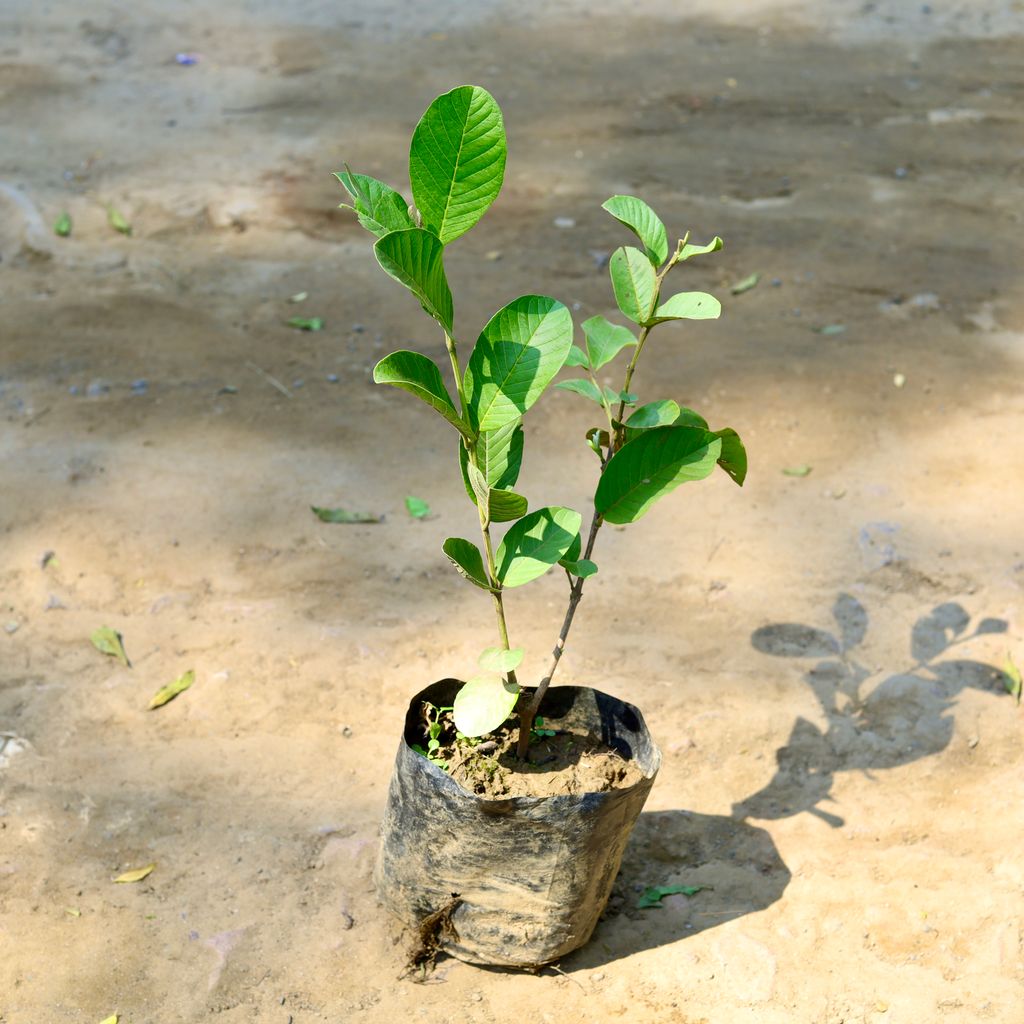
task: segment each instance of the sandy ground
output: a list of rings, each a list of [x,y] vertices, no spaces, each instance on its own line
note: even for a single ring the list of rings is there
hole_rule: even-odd
[[[667,1022],[1018,1022],[1024,1018],[1023,713],[1002,690],[1006,651],[1024,663],[1024,397],[1024,132],[1024,14],[1019,3],[691,3],[563,3],[90,2],[7,0],[0,8],[0,531],[0,1022],[196,1021]],[[406,939],[376,909],[370,878],[387,779],[408,695],[430,680],[467,671],[493,631],[489,607],[445,563],[440,541],[473,530],[447,426],[408,396],[370,384],[372,362],[393,347],[443,353],[413,300],[380,274],[329,173],[344,161],[404,188],[409,131],[432,96],[465,80],[490,87],[506,111],[511,151],[505,191],[486,219],[452,249],[448,262],[463,337],[518,293],[547,290],[587,315],[612,312],[602,257],[625,237],[598,204],[621,190],[646,196],[676,233],[722,234],[728,248],[686,273],[726,302],[721,322],[668,329],[635,381],[644,398],[674,397],[744,434],[753,468],[742,492],[724,476],[684,489],[630,530],[606,529],[561,675],[639,703],[665,751],[665,765],[629,848],[611,910],[589,947],[541,976],[489,972],[447,960],[424,986],[399,979]],[[523,488],[535,504],[586,505],[595,467],[581,440],[589,417],[576,397],[557,391],[529,421]],[[527,648],[525,678],[539,676],[562,614],[565,583],[554,576],[509,601],[513,638]],[[379,511],[381,526],[324,526],[308,510],[311,504]],[[638,886],[693,883],[713,888],[638,912]],[[87,637],[102,624],[123,632],[132,668],[97,654]],[[159,712],[145,710],[152,692],[191,667],[195,686]],[[410,493],[430,502],[433,518],[415,522],[402,507]],[[112,885],[119,871],[156,862],[144,883]],[[326,320],[316,335],[283,326],[296,313]],[[110,203],[134,225],[130,239],[107,226]],[[761,284],[731,299],[729,285],[756,270]],[[75,224],[67,240],[49,230],[65,209]]]

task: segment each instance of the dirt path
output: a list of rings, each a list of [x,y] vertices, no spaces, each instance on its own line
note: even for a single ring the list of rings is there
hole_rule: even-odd
[[[1024,397],[1024,14],[1019,3],[690,3],[582,4],[268,3],[7,3],[0,9],[0,627],[0,1023],[203,1021],[660,1022],[1019,1022],[1024,1016],[1023,714],[1002,690],[1006,650],[1024,662]],[[629,851],[609,914],[589,947],[538,978],[444,962],[425,986],[398,981],[406,941],[377,911],[369,881],[387,779],[407,696],[429,680],[465,672],[492,636],[489,609],[447,566],[440,541],[471,528],[447,429],[410,399],[370,384],[372,362],[393,347],[442,354],[414,303],[374,268],[364,233],[336,209],[341,161],[404,187],[408,133],[433,95],[465,80],[490,87],[504,108],[512,147],[505,191],[487,218],[450,253],[458,329],[466,336],[516,294],[545,289],[587,315],[612,312],[603,257],[624,238],[598,204],[617,191],[644,195],[677,233],[725,237],[724,253],[687,273],[726,304],[723,321],[669,332],[637,387],[646,398],[674,397],[744,434],[753,470],[742,492],[722,475],[657,507],[638,528],[604,531],[562,679],[599,686],[643,706],[666,762]],[[583,444],[563,458],[558,445],[591,425],[575,396],[557,392],[529,425],[523,487],[533,503],[585,506],[594,468]],[[509,609],[528,679],[541,673],[563,609],[565,583],[553,576]],[[344,506],[385,514],[380,526],[324,526],[308,506]],[[100,624],[123,632],[132,668],[99,656],[87,640]],[[155,689],[192,667],[195,687],[159,712],[144,710]],[[637,889],[653,883],[710,887],[637,911]],[[144,883],[111,885],[118,872],[156,862]],[[325,319],[319,334],[283,326],[295,314]],[[433,518],[408,518],[405,495],[427,499]],[[731,299],[728,286],[757,270],[759,286]],[[132,223],[131,238],[109,228],[109,205]],[[66,240],[49,229],[65,209],[74,222]]]

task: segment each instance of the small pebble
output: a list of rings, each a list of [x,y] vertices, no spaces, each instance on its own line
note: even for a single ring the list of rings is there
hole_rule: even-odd
[[[298,378],[292,381],[292,389],[299,389],[303,387],[305,382],[303,378]]]
[[[326,380],[331,383],[339,383],[339,375],[332,373],[326,376]]]
[[[12,635],[17,632],[21,625],[16,620],[10,620],[4,626],[4,630],[8,635]]]
[[[90,382],[85,393],[90,397],[98,397],[107,393],[110,391],[110,384],[106,381],[101,379],[97,379]]]
[[[575,227],[576,223],[573,218],[559,216],[559,217],[554,218],[553,223],[555,227],[563,229],[569,229]]]
[[[901,373],[896,373],[893,378],[893,383],[895,387],[899,388],[903,388],[906,383],[906,376]]]
[[[894,176],[898,179],[905,179],[908,174],[907,168],[901,166],[896,168],[894,172]]]
[[[77,385],[71,385],[68,390],[70,395],[75,396],[80,394],[82,389]]]
[[[141,378],[131,382],[131,389],[134,394],[143,394],[147,392],[149,387],[148,380]]]
[[[351,328],[352,332],[357,334],[365,332],[365,326],[360,323],[354,323]]]
[[[780,287],[782,284],[782,280],[777,277],[772,278],[770,283],[772,287]]]
[[[45,611],[56,610],[61,610],[66,608],[65,604],[55,595],[51,594],[44,608]]]
[[[342,928],[345,930],[351,930],[354,925],[354,917],[347,911],[343,910],[341,913],[342,921]]]

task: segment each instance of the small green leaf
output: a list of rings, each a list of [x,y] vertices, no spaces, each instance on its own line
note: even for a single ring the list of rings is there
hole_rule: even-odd
[[[427,517],[430,512],[430,507],[427,502],[419,498],[408,495],[405,499],[405,506],[410,516],[416,519],[422,519]]]
[[[699,428],[682,426],[668,426],[643,431],[635,439],[630,441],[609,460],[601,476],[595,495],[595,509],[607,522],[622,524],[631,523],[642,517],[656,500],[685,482],[704,478],[712,472],[721,451],[722,441],[710,432]]]
[[[832,323],[814,329],[823,336],[835,336],[846,332],[846,325],[841,323]]]
[[[671,895],[683,895],[690,897],[705,889],[705,886],[658,886],[646,888],[638,899],[637,909],[647,909],[660,907],[662,898]]]
[[[287,322],[288,326],[301,330],[312,332],[320,331],[324,325],[323,319],[319,317],[291,317]]]
[[[693,410],[685,407],[681,407],[679,415],[674,423],[678,425],[695,426],[704,429],[708,429],[708,423],[702,416]]]
[[[619,391],[616,397],[622,404],[628,407],[635,405],[637,399],[637,395],[633,393],[625,391]]]
[[[664,263],[668,255],[668,241],[665,226],[655,212],[644,201],[632,196],[617,195],[604,202],[601,206],[621,223],[632,230],[643,244],[650,262],[656,267]]]
[[[570,346],[569,354],[564,365],[566,367],[577,367],[590,368],[590,364],[587,355],[576,344]]]
[[[711,242],[705,245],[685,244],[682,250],[679,262],[683,262],[694,256],[701,255],[721,250],[723,246],[722,238],[716,236]]]
[[[555,383],[556,388],[581,395],[600,405],[604,405],[602,393],[593,382],[585,378],[574,378]]]
[[[439,368],[431,359],[423,354],[400,349],[384,358],[374,367],[373,378],[376,383],[388,384],[409,392],[427,403],[458,429],[466,437],[472,440],[473,434],[456,409],[443,382]]]
[[[510,488],[517,481],[522,461],[524,436],[521,420],[514,420],[497,429],[480,434],[473,444],[477,464],[493,492]],[[464,482],[468,494],[475,505],[476,499],[468,476],[469,454],[466,445],[460,442],[459,455]],[[494,518],[492,506],[492,521],[503,521]]]
[[[353,199],[353,205],[341,204],[341,208],[353,209],[361,225],[376,236],[380,237],[390,232],[412,228],[416,226],[409,214],[407,201],[397,192],[384,183],[366,175],[335,171],[335,176]]]
[[[657,296],[658,287],[655,271],[646,255],[635,247],[621,247],[612,254],[609,264],[613,289],[619,309],[627,318],[638,324],[646,324],[651,315]]]
[[[519,687],[508,683],[498,675],[482,674],[471,677],[456,695],[453,707],[453,718],[457,729],[467,737],[474,737],[486,734],[499,727],[512,713],[519,695]]]
[[[113,882],[121,884],[127,884],[139,882],[149,876],[156,867],[156,863],[152,863],[141,868],[130,870],[113,879]]]
[[[720,438],[722,442],[721,452],[718,459],[718,464],[739,486],[743,485],[747,471],[747,456],[745,448],[736,431],[730,428],[713,432],[715,436]]]
[[[563,557],[579,532],[581,517],[579,513],[565,507],[545,507],[518,521],[508,530],[495,555],[497,577],[505,587],[516,587],[532,581],[545,573]]]
[[[330,508],[311,506],[311,510],[322,522],[336,524],[354,524],[379,523],[383,522],[383,516],[361,512],[354,512],[339,508]]]
[[[721,315],[721,304],[715,297],[703,292],[678,293],[659,305],[654,313],[646,323],[655,324],[670,320],[689,319],[693,320],[716,319]]]
[[[731,292],[734,295],[739,295],[756,287],[759,281],[761,276],[759,272],[755,272],[732,285]]]
[[[563,567],[571,574],[581,578],[586,578],[595,574],[598,572],[598,566],[593,561],[585,559],[570,561],[564,559],[559,561],[559,565]]]
[[[188,670],[176,680],[159,689],[154,695],[147,708],[151,710],[161,707],[192,686],[195,678],[194,670]]]
[[[637,340],[628,328],[613,324],[602,316],[595,316],[583,322],[582,326],[586,339],[588,358],[591,368],[596,371],[612,360],[625,347],[636,346]]]
[[[492,590],[489,582],[482,555],[478,547],[469,541],[459,538],[447,538],[442,546],[442,550],[455,567],[459,573],[472,583],[486,590]]]
[[[633,430],[641,430],[670,425],[676,423],[681,411],[679,405],[671,400],[659,400],[644,405],[636,409],[625,422],[626,427]]]
[[[102,1024],[118,1024],[119,1018],[117,1014],[112,1014],[99,1023]]]
[[[69,213],[63,212],[57,219],[53,226],[53,233],[59,237],[67,237],[71,234],[72,228],[72,221]]]
[[[549,297],[528,295],[516,299],[495,314],[484,328],[469,359],[464,377],[464,388],[471,426],[481,432],[495,430],[521,417],[537,400],[565,362],[572,344],[573,328],[571,314],[563,304]]]
[[[511,490],[491,489],[489,496],[489,520],[494,523],[510,522],[521,518],[528,512],[528,502],[525,497]]]
[[[812,467],[807,464],[802,464],[794,466],[782,468],[782,474],[793,477],[806,477],[811,473]]]
[[[486,671],[504,674],[515,670],[522,662],[525,652],[523,648],[507,649],[492,647],[484,650],[479,657],[478,662],[479,666]]]
[[[90,639],[94,647],[102,653],[116,658],[126,667],[130,667],[130,663],[127,657],[123,644],[123,639],[120,633],[109,627],[104,626],[96,630],[91,634]]]
[[[1019,706],[1022,700],[1022,691],[1024,691],[1024,680],[1022,680],[1022,672],[1015,663],[1010,653],[1008,651],[1004,671],[1006,678],[1005,685],[1007,692],[1014,698]]]
[[[467,466],[467,473],[475,504],[479,507],[489,507],[490,488],[485,477],[478,467],[470,463]]]
[[[127,236],[132,235],[132,226],[116,208],[109,206],[107,211],[108,215],[108,222],[113,229]]]
[[[582,552],[582,537],[578,532],[571,542],[565,553],[559,561],[560,565],[564,566],[569,563],[579,560]]]
[[[439,322],[450,335],[453,328],[453,303],[443,264],[443,243],[431,232],[418,227],[391,232],[378,239],[374,247],[375,254],[380,265],[387,273],[406,287],[418,298],[425,311]]]
[[[481,218],[499,193],[503,181],[507,146],[501,110],[491,95],[479,86],[460,86],[436,98],[430,105],[418,123],[411,142],[409,168],[413,197],[426,227],[431,229],[444,245],[466,232]]]

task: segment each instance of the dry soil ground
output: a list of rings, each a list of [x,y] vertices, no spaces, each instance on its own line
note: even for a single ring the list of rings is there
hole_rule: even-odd
[[[1024,12],[1020,3],[723,0],[553,3],[93,2],[6,0],[0,6],[0,460],[0,620],[0,1020],[7,1024],[200,1021],[479,1022],[1018,1022],[1024,1018],[1024,724],[998,670],[1010,648],[1023,663],[1024,353]],[[612,312],[603,256],[626,238],[598,204],[617,191],[643,194],[677,232],[724,236],[727,249],[687,271],[691,285],[723,296],[722,321],[668,329],[635,382],[644,398],[675,397],[745,435],[753,468],[742,492],[724,476],[680,491],[633,529],[605,531],[561,678],[600,686],[642,705],[665,752],[665,765],[627,855],[613,904],[590,946],[541,976],[488,972],[448,960],[423,986],[399,979],[405,940],[378,912],[369,880],[388,775],[407,696],[429,680],[466,671],[493,631],[487,603],[450,570],[439,543],[473,529],[447,426],[408,396],[370,384],[373,360],[397,346],[443,354],[414,301],[378,270],[329,173],[345,162],[404,187],[406,140],[429,99],[464,80],[489,86],[504,107],[512,147],[505,191],[488,216],[448,257],[463,337],[518,293],[547,290],[586,315]],[[529,421],[523,487],[536,504],[586,505],[596,466],[581,441],[590,416],[576,396],[556,391]],[[536,678],[560,620],[566,582],[554,576],[510,604],[512,629]],[[380,526],[321,525],[312,504],[380,511]],[[714,887],[636,911],[637,886],[679,883]],[[132,668],[97,654],[87,638],[101,624],[123,632]],[[145,710],[152,691],[191,667],[195,686],[159,712]],[[427,499],[434,516],[416,522],[403,509],[406,494]],[[121,870],[156,862],[144,883],[112,885]],[[325,318],[316,335],[283,326],[295,314]],[[107,225],[111,203],[132,223],[131,238]],[[732,298],[728,286],[758,270],[757,288]],[[68,210],[72,235],[55,238],[50,225]]]

